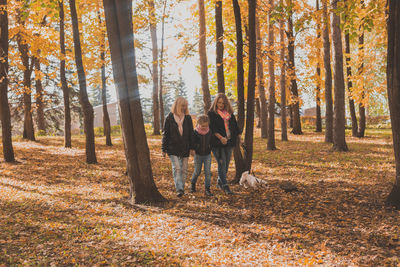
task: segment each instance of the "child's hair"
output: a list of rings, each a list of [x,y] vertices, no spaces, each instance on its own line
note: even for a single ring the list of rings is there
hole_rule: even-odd
[[[184,97],[178,96],[180,97],[177,97],[171,108],[171,112],[174,114],[179,115],[189,115],[188,102]],[[182,113],[181,108],[180,108],[182,104],[186,105],[186,108],[184,114],[180,114]]]
[[[209,119],[207,115],[203,114],[201,115],[199,115],[197,119],[197,125],[200,125],[205,123],[209,124]]]

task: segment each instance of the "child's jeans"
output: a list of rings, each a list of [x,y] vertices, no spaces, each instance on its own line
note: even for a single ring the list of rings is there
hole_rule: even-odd
[[[214,156],[217,161],[218,165],[218,178],[217,182],[220,186],[224,186],[227,185],[227,174],[231,157],[232,151],[232,147],[227,146],[225,147],[216,147],[212,149]]]
[[[202,156],[197,154],[195,154],[194,159],[194,168],[195,166],[194,172],[192,176],[191,182],[192,184],[196,184],[198,178],[201,173],[202,167],[203,163],[204,164],[205,184],[205,188],[208,189],[210,188],[211,178],[211,152],[210,154]]]
[[[175,186],[177,192],[181,191],[183,192],[184,191],[184,187],[187,174],[188,162],[188,157],[180,157],[173,155],[169,155],[172,164],[172,168]]]

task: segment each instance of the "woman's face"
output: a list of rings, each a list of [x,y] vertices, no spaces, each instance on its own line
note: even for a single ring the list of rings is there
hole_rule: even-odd
[[[217,102],[217,109],[222,111],[223,109],[224,111],[225,106],[224,99],[221,97],[220,97]]]
[[[187,103],[184,102],[180,104],[180,110],[183,115],[186,113],[187,107]]]

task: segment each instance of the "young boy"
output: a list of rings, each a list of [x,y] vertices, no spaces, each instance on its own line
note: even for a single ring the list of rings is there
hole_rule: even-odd
[[[193,144],[195,152],[194,161],[195,170],[192,176],[191,183],[191,193],[196,192],[196,184],[198,177],[201,173],[202,166],[204,163],[205,185],[205,196],[213,196],[210,190],[211,176],[211,152],[212,148],[211,141],[213,135],[209,128],[209,119],[207,115],[199,115],[194,133]]]

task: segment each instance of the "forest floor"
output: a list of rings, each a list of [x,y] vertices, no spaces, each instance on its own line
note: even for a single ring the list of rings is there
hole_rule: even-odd
[[[235,194],[229,197],[216,188],[216,161],[212,163],[212,191],[215,197],[204,197],[203,175],[199,179],[196,194],[187,193],[181,198],[176,198],[169,159],[162,157],[160,136],[149,136],[154,178],[159,190],[169,201],[163,205],[151,206],[128,204],[129,184],[125,173],[125,161],[121,137],[113,137],[114,146],[106,147],[104,137],[96,138],[98,165],[85,164],[84,137],[73,136],[73,149],[63,148],[63,137],[39,137],[37,143],[18,139],[13,142],[18,164],[0,163],[0,266],[19,265],[119,265],[202,266],[206,265],[285,266],[313,265],[330,266],[400,266],[400,212],[386,207],[384,203],[394,181],[395,171],[390,130],[367,130],[367,137],[362,139],[346,137],[350,152],[332,152],[330,144],[324,143],[324,135],[308,130],[301,136],[289,135],[289,142],[277,141],[277,151],[266,151],[266,140],[255,138],[253,170],[256,176],[267,181],[267,186],[256,190],[245,189],[236,184],[231,186]],[[299,188],[298,192],[285,193],[279,186],[286,181],[292,181]],[[233,180],[234,166],[232,161],[228,179]],[[189,162],[189,176],[193,170],[192,156]],[[186,189],[190,182],[187,178]],[[281,137],[277,131],[277,140]]]

